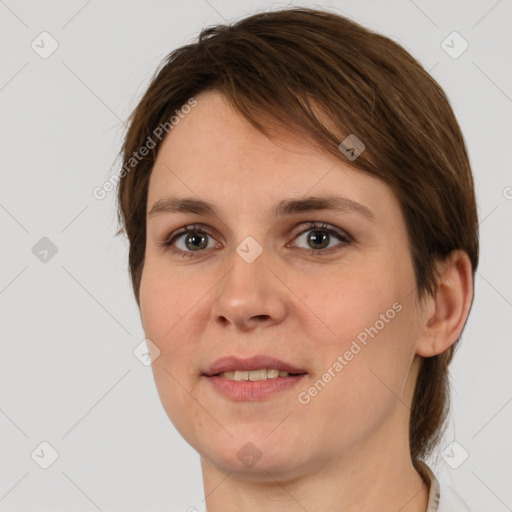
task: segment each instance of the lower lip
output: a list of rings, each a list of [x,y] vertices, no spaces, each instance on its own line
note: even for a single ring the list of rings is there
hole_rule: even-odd
[[[260,400],[290,389],[297,385],[307,374],[295,375],[297,376],[279,377],[258,381],[236,381],[217,376],[204,376],[213,386],[216,391],[229,398],[239,401],[245,401]]]

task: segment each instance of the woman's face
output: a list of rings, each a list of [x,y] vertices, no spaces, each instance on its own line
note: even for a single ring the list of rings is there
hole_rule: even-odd
[[[415,354],[424,313],[417,305],[417,295],[405,224],[396,198],[387,185],[301,142],[281,141],[281,146],[266,138],[229,107],[221,95],[210,91],[197,95],[197,105],[177,124],[161,146],[149,183],[146,252],[140,292],[140,310],[146,336],[161,350],[152,366],[157,388],[166,413],[184,438],[201,454],[203,463],[226,472],[292,477],[314,471],[337,461],[358,460],[366,451],[403,449],[408,435],[408,418],[416,368]],[[312,209],[314,202],[302,203],[303,208],[276,208],[293,199],[299,203],[311,198],[342,197],[336,208]],[[232,378],[262,379],[266,372],[213,375],[221,370],[281,370],[287,367],[303,375],[274,377],[275,372],[267,372],[267,380],[236,381]],[[215,213],[204,212],[185,202],[190,208],[171,208],[170,199],[210,202]],[[215,365],[220,359],[237,358],[230,367]],[[255,356],[267,356],[281,362],[260,360],[245,362]],[[197,233],[182,234],[183,227],[195,225]]]

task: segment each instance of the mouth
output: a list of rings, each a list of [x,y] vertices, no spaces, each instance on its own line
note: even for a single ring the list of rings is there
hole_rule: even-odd
[[[237,401],[260,400],[292,388],[309,373],[302,368],[269,356],[260,355],[247,359],[242,359],[235,357],[225,357],[218,360],[201,374],[211,383],[216,391],[229,398]]]
[[[307,374],[306,370],[276,358],[264,355],[258,355],[245,359],[234,356],[223,357],[215,361],[211,366],[204,370],[203,375],[208,377],[217,376],[238,381],[248,380],[253,381],[258,381],[283,377],[287,377],[291,375],[296,375]]]
[[[212,376],[222,377],[229,380],[238,381],[251,381],[253,382],[260,381],[282,377],[286,377],[306,374],[304,373],[290,373],[286,371],[272,368],[273,369],[264,369],[266,368],[249,371],[239,370],[222,372]]]

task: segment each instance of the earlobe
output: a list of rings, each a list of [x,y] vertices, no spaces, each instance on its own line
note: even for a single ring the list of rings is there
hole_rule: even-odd
[[[417,349],[417,354],[424,357],[431,357],[443,353],[453,345],[459,337],[467,320],[473,299],[473,277],[472,266],[468,256],[464,251],[458,250],[453,252],[443,261],[438,264],[439,274],[437,290],[434,295],[428,299],[424,312],[422,332],[418,340]]]

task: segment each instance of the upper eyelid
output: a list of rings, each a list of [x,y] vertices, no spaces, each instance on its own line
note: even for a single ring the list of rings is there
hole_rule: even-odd
[[[292,232],[296,232],[300,233],[300,230],[314,229],[325,228],[331,228],[342,232],[346,232],[343,228],[339,227],[334,224],[325,221],[303,220],[305,221],[300,221],[296,227],[292,229]],[[173,234],[179,235],[180,234],[184,234],[190,231],[204,229],[206,232],[217,231],[216,229],[202,223],[191,223],[183,226],[172,231],[169,236]]]

